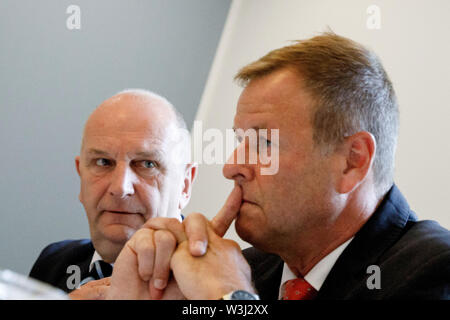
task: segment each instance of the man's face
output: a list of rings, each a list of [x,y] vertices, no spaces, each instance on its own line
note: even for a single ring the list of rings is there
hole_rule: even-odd
[[[92,114],[86,125],[81,153],[75,160],[81,180],[81,189],[79,198],[85,209],[89,221],[91,237],[96,249],[105,260],[113,262],[125,243],[137,229],[141,227],[146,220],[153,217],[171,217],[180,218],[179,200],[182,194],[183,174],[180,164],[176,164],[171,152],[175,149],[174,134],[176,128],[170,110],[159,101],[148,102],[133,96],[124,95],[108,100]]]
[[[318,225],[324,226],[333,219],[329,204],[333,190],[331,173],[333,162],[332,156],[328,157],[322,156],[318,148],[314,147],[311,120],[311,97],[302,87],[302,81],[298,75],[288,69],[283,69],[262,78],[253,80],[244,90],[238,102],[234,123],[234,129],[267,128],[270,141],[270,130],[279,129],[279,145],[267,145],[274,152],[278,147],[279,157],[279,171],[273,175],[262,175],[260,161],[256,164],[232,164],[238,148],[246,148],[246,152],[255,152],[245,140],[241,142],[223,169],[224,177],[232,179],[243,188],[243,201],[235,224],[238,234],[245,240],[262,249],[273,252],[293,239],[293,235],[312,230]]]

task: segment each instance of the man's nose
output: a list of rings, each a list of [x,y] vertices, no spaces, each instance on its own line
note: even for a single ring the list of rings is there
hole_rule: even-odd
[[[241,143],[233,152],[225,164],[223,168],[223,173],[224,177],[231,180],[235,180],[239,184],[245,181],[251,181],[254,177],[254,165],[248,164],[248,148],[245,147],[246,143]],[[240,152],[244,152],[244,153],[239,155]]]
[[[132,169],[126,164],[117,164],[112,173],[111,181],[108,192],[115,197],[121,198],[125,198],[134,194],[135,193],[134,186],[136,179],[135,175]]]

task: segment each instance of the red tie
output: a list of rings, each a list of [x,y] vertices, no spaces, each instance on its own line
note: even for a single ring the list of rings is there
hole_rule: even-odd
[[[283,285],[283,289],[282,300],[311,300],[315,298],[317,292],[307,281],[302,278],[296,278],[298,279],[287,280]]]

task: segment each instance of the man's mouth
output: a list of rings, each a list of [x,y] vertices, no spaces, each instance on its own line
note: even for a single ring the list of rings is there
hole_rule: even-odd
[[[125,214],[123,215],[130,214],[142,214],[139,212],[126,211],[118,210],[104,210],[103,212],[111,213],[116,214]]]

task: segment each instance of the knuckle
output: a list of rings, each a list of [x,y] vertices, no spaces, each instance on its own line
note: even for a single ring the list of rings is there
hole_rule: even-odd
[[[154,237],[155,237],[155,241],[158,245],[165,244],[163,245],[175,246],[176,244],[176,240],[172,233],[168,231],[163,230],[160,230],[156,231]]]
[[[137,244],[137,251],[140,253],[147,255],[151,255],[153,254],[155,249],[153,243],[153,241],[139,241]]]
[[[144,239],[151,236],[153,232],[153,230],[145,228],[141,228],[137,230],[132,237],[138,240],[143,239],[144,237]]]
[[[163,224],[165,218],[161,217],[153,217],[146,221],[147,222],[143,225],[146,227],[152,229],[156,226]]]
[[[204,218],[203,214],[197,212],[193,212],[187,216],[185,220],[186,222],[197,221],[201,221],[205,219],[205,216]]]
[[[227,246],[236,250],[241,250],[241,249],[238,243],[235,241],[228,239],[222,239],[224,240],[224,244]]]
[[[174,218],[167,218],[167,220],[166,224],[168,229],[171,230],[180,230],[182,227],[182,223],[178,220]]]

